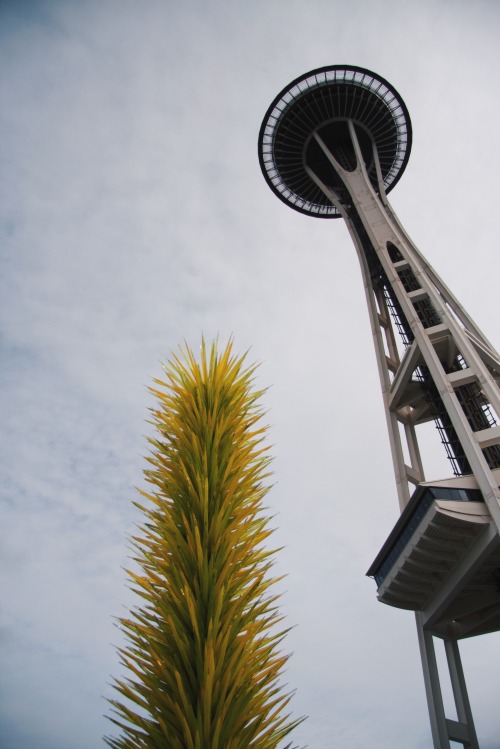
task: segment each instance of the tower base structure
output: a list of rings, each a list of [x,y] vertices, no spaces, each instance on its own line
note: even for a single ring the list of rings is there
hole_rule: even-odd
[[[469,476],[445,481],[419,485],[368,572],[378,584],[377,598],[386,604],[415,611],[416,623],[434,746],[440,749],[448,749],[451,741],[462,743],[464,747],[479,748],[458,647],[459,639],[500,630],[500,536],[478,489],[474,487],[474,478]],[[458,721],[446,718],[435,651],[434,638],[440,638],[444,644]]]
[[[458,640],[500,630],[500,356],[407,235],[386,197],[405,169],[411,145],[411,126],[408,112],[398,93],[383,79],[359,67],[332,66],[306,74],[282,91],[270,106],[260,130],[259,147],[261,167],[268,184],[278,197],[296,210],[320,218],[344,218],[360,261],[378,366],[401,515],[368,572],[376,581],[379,601],[415,612],[433,739],[435,749],[450,749],[450,741],[479,749],[458,648]],[[430,481],[425,476],[419,448],[419,426],[434,420],[454,475]],[[446,719],[434,649],[435,636],[444,641],[458,720]]]

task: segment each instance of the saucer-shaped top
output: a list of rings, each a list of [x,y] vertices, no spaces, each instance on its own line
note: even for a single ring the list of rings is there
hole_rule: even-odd
[[[410,154],[412,134],[409,113],[397,91],[384,79],[365,69],[352,66],[335,65],[314,70],[296,79],[278,94],[266,113],[259,134],[259,161],[266,181],[279,198],[296,210],[321,218],[335,218],[341,214],[305,171],[306,154],[312,133],[328,125],[332,131],[336,124],[352,120],[358,133],[365,142],[369,139],[376,144],[379,161],[386,192],[392,189],[404,171]],[[378,189],[375,161],[371,159],[367,162],[368,175],[374,187]]]

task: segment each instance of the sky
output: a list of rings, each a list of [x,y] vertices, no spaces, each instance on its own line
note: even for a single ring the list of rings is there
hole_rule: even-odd
[[[107,719],[112,677],[122,674],[115,648],[123,643],[113,621],[137,602],[127,587],[128,539],[140,518],[133,504],[145,464],[148,410],[154,403],[146,387],[162,373],[161,364],[184,340],[196,350],[202,340],[234,338],[235,348],[260,364],[257,385],[269,388],[264,399],[273,447],[275,484],[267,499],[280,552],[275,572],[286,574],[280,608],[292,628],[285,646],[292,654],[286,675],[296,716],[310,716],[294,734],[295,744],[313,749],[429,749],[431,739],[413,614],[377,603],[375,583],[365,574],[397,518],[398,506],[376,365],[358,261],[343,222],[312,219],[292,211],[270,192],[260,172],[256,150],[260,123],[274,96],[296,76],[326,64],[364,66],[389,80],[405,100],[413,123],[413,148],[405,174],[391,194],[392,205],[410,235],[495,345],[500,343],[498,316],[498,181],[500,151],[493,142],[500,117],[498,82],[500,5],[494,1],[366,0],[204,0],[0,0],[0,462],[0,587],[0,746],[4,749],[97,749],[114,730]],[[480,747],[499,749],[500,636],[496,633],[460,644]],[[423,449],[428,478],[444,478],[451,473],[432,427]]]

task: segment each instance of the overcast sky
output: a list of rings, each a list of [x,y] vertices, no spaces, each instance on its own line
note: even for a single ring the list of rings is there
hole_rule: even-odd
[[[114,647],[122,642],[112,620],[134,604],[122,567],[127,564],[127,539],[139,518],[132,505],[145,465],[149,382],[161,373],[160,363],[185,340],[195,349],[202,338],[234,336],[236,349],[261,362],[258,384],[271,387],[267,394],[276,485],[269,496],[270,512],[276,515],[277,572],[288,573],[281,606],[292,629],[286,645],[293,653],[286,679],[295,690],[294,714],[310,716],[295,733],[295,743],[315,749],[429,749],[431,739],[413,614],[378,604],[375,584],[364,575],[397,518],[398,506],[369,322],[356,255],[343,222],[315,220],[292,211],[273,196],[260,173],[256,149],[260,123],[272,99],[290,80],[318,66],[341,63],[367,67],[391,81],[406,102],[413,122],[413,150],[406,172],[391,195],[393,206],[411,236],[493,342],[500,344],[498,228],[498,83],[500,4],[438,0],[204,0],[0,0],[1,339],[1,672],[0,744],[3,749],[97,749],[112,728],[105,717],[110,678],[121,673]],[[481,749],[499,749],[500,638],[498,634],[464,642],[461,648]],[[451,473],[431,428],[424,452],[430,478],[443,478]]]

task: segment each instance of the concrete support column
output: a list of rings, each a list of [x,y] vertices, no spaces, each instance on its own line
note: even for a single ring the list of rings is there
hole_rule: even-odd
[[[466,686],[457,640],[452,637],[444,639],[445,649],[458,720],[446,718],[432,633],[424,627],[421,613],[416,611],[416,621],[426,694],[429,713],[434,749],[450,749],[450,741],[461,743],[465,749],[479,749],[474,723]]]
[[[464,738],[463,742],[464,746],[473,749],[479,749],[474,723],[466,686],[457,640],[453,638],[448,638],[444,640],[447,659],[458,718],[458,731],[462,730]],[[451,733],[455,726],[449,725],[449,732]],[[453,722],[448,721],[449,724]]]
[[[416,619],[418,638],[423,671],[424,681],[430,720],[434,749],[450,749],[447,725],[445,714],[438,669],[432,635],[430,631],[424,629],[421,612],[416,612]]]

